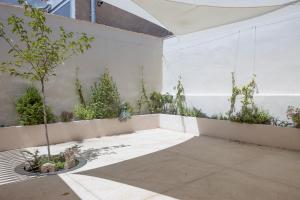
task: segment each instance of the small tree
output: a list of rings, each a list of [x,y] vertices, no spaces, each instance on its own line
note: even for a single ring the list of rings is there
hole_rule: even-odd
[[[10,48],[8,53],[13,59],[12,61],[0,63],[0,71],[8,73],[11,75],[34,81],[40,82],[42,91],[43,109],[45,132],[48,150],[48,159],[51,158],[47,125],[45,88],[45,84],[51,76],[55,76],[55,70],[57,66],[61,64],[67,59],[76,54],[80,54],[91,47],[90,43],[91,43],[94,37],[88,37],[87,34],[83,33],[75,40],[73,32],[66,32],[63,27],[60,27],[58,36],[52,32],[52,29],[46,25],[46,18],[43,10],[34,8],[29,5],[23,0],[18,0],[20,5],[24,6],[24,14],[25,18],[19,17],[14,14],[7,19],[7,26],[0,22],[0,37],[6,41]],[[15,41],[6,34],[6,27],[10,27],[13,35],[17,38]],[[28,19],[28,23],[24,21]]]

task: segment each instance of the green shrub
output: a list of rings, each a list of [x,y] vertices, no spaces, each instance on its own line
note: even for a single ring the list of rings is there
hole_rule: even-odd
[[[294,125],[296,128],[300,128],[300,108],[296,108],[292,106],[289,106],[287,111],[287,115],[288,119],[291,119],[293,121]]]
[[[125,102],[121,104],[119,110],[119,120],[121,121],[125,121],[131,118],[133,112],[133,108],[131,106],[128,102]]]
[[[60,116],[60,120],[63,122],[68,122],[72,121],[73,117],[73,113],[71,112],[63,111]]]
[[[263,110],[256,107],[251,108],[245,107],[246,108],[242,108],[242,110],[235,115],[231,117],[231,120],[236,122],[254,124],[271,124],[272,118],[269,114],[269,113]]]
[[[194,107],[192,109],[188,108],[185,109],[184,117],[185,116],[187,116],[201,118],[208,118],[208,116],[204,113],[200,110],[202,109],[198,109]]]
[[[76,105],[74,109],[74,114],[76,119],[83,120],[90,120],[95,118],[95,113],[91,106],[86,106],[79,104],[81,105]]]
[[[158,92],[155,91],[150,94],[149,103],[149,109],[150,113],[161,113],[163,111],[164,103],[163,95]]]
[[[18,99],[16,103],[16,110],[18,114],[19,119],[18,120],[20,124],[25,125],[33,125],[42,124],[44,123],[43,116],[43,107],[42,98],[38,90],[34,87],[29,87],[28,89],[27,87],[25,94]],[[54,116],[51,111],[50,107],[47,106],[46,109],[47,117],[47,121],[50,122],[54,122]]]
[[[101,77],[99,82],[94,84],[94,85],[91,89],[92,94],[91,95],[91,100],[90,105],[94,111],[95,113],[95,117],[99,119],[106,118],[117,118],[119,115],[119,111],[120,99],[116,84],[113,80],[108,71],[106,71]]]

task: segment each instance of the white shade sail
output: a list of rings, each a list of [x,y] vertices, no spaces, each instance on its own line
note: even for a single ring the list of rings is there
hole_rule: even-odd
[[[300,1],[292,1],[284,4],[278,5],[263,6],[249,7],[229,7],[221,6],[203,5],[179,2],[168,0],[133,0],[135,3],[144,9],[152,15],[164,25],[168,30],[173,32],[176,35],[181,35],[185,34],[199,31],[244,20],[255,17],[274,11],[283,7]]]

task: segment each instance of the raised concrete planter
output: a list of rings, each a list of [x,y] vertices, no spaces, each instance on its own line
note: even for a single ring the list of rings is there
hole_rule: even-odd
[[[129,120],[125,122],[121,122],[117,119],[103,119],[87,120],[68,122],[65,123],[61,122],[48,125],[49,135],[50,144],[54,144],[72,141],[77,141],[85,139],[127,133],[142,130],[159,128],[159,115],[153,114],[155,115],[140,115],[134,116]],[[29,147],[45,145],[46,143],[44,131],[44,125],[36,125],[32,126],[20,126],[8,127],[0,128],[0,151]]]
[[[300,129],[293,128],[289,128],[277,127],[268,125],[248,124],[244,124],[232,122],[225,120],[217,120],[200,118],[188,117],[177,116],[171,115],[160,115],[160,127],[162,128],[174,130],[179,131],[195,133],[195,135],[204,135],[216,137],[250,143],[267,146],[283,148],[293,150],[300,150]]]
[[[49,124],[49,131],[50,143],[54,144],[72,141],[76,141],[91,138],[127,133],[142,130],[160,128],[184,132],[194,133],[196,135],[204,135],[216,137],[267,146],[283,148],[293,150],[300,150],[300,129],[292,128],[285,128],[266,125],[259,125],[243,124],[227,121],[200,118],[161,114],[154,114],[150,115],[142,115],[134,116],[129,120],[125,122],[121,122],[117,119],[103,119],[76,121],[73,122]],[[0,128],[0,151],[36,146],[45,145],[44,125],[38,125],[36,126],[28,126],[8,127]]]

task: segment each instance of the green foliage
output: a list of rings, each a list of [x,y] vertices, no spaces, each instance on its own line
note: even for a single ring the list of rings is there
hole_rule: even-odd
[[[119,120],[121,121],[125,121],[131,118],[133,112],[133,108],[131,106],[128,102],[125,102],[121,104],[119,110]]]
[[[106,71],[101,77],[99,82],[94,84],[94,85],[91,89],[92,94],[91,95],[91,100],[90,104],[91,108],[95,111],[95,117],[99,119],[106,118],[117,118],[119,115],[119,111],[120,99],[118,91],[116,84],[113,80],[108,71]]]
[[[293,106],[289,106],[287,111],[287,115],[288,119],[291,119],[293,121],[294,125],[296,128],[300,128],[300,108],[296,108]]]
[[[82,86],[82,85],[78,77],[78,68],[76,68],[76,74],[75,85],[76,93],[78,96],[80,104],[84,105],[85,107],[86,103],[83,95]]]
[[[150,103],[147,93],[145,84],[143,76],[143,69],[142,71],[141,88],[141,95],[138,100],[137,103],[138,112],[141,113],[148,113],[150,108],[148,107],[150,107]]]
[[[65,159],[62,153],[56,155],[52,155],[50,159],[50,162],[46,155],[40,155],[38,150],[37,150],[33,153],[32,153],[29,151],[25,150],[21,152],[23,153],[23,154],[26,159],[26,161],[30,166],[30,167],[28,171],[36,173],[36,172],[40,172],[40,168],[43,164],[51,162],[49,163],[51,163],[55,164],[56,171],[64,169]]]
[[[257,107],[254,102],[254,94],[257,89],[257,85],[255,81],[255,74],[254,76],[251,81],[251,82],[244,86],[240,88],[238,88],[235,84],[234,72],[233,74],[232,72],[232,95],[230,99],[231,105],[229,113],[229,117],[231,121],[240,122],[240,123],[259,124],[271,124],[272,118],[268,112]],[[238,95],[242,96],[241,102],[242,106],[240,111],[234,114],[235,106],[236,99]]]
[[[230,104],[231,102],[229,113],[228,112],[229,117],[232,115],[235,110],[235,105],[237,96],[241,94],[241,93],[240,89],[236,86],[235,76],[233,71],[232,73],[232,95],[230,99]]]
[[[230,118],[228,116],[221,113],[222,114],[216,115],[218,114],[213,115],[210,117],[208,118],[212,119],[223,120],[227,120]]]
[[[45,82],[52,76],[56,76],[55,71],[56,67],[72,56],[77,54],[81,54],[92,46],[89,44],[93,41],[94,37],[88,37],[86,33],[82,33],[76,40],[74,32],[66,32],[63,27],[59,27],[59,35],[53,33],[51,28],[46,25],[46,19],[45,12],[41,9],[33,8],[24,0],[18,0],[19,4],[24,7],[24,18],[13,14],[7,19],[7,23],[0,22],[0,37],[9,45],[10,49],[8,52],[12,59],[11,61],[3,62],[0,65],[0,72],[4,72],[13,76],[17,76],[26,79],[40,82],[42,90],[42,96],[45,131],[48,150],[48,158],[50,158],[50,148],[47,127],[47,108],[45,104],[46,100],[45,93]],[[6,32],[6,27],[14,35],[14,39],[10,38]]]
[[[169,114],[176,114],[176,107],[173,96],[168,93],[167,93],[163,95],[163,109],[162,113]]]
[[[150,113],[161,113],[163,110],[164,104],[164,100],[163,95],[158,92],[155,91],[150,94],[149,103],[149,109]]]
[[[55,165],[56,170],[60,170],[64,169],[65,162],[57,161],[59,162],[54,163]]]
[[[73,113],[71,112],[63,111],[60,116],[61,121],[64,122],[68,122],[72,121],[73,117]]]
[[[187,107],[186,105],[186,101],[184,92],[184,88],[182,83],[181,78],[179,78],[176,88],[177,92],[176,93],[175,102],[177,113],[177,114],[181,115],[185,115]]]
[[[242,108],[240,112],[236,113],[236,115],[235,115],[230,118],[232,122],[233,121],[242,123],[257,124],[271,124],[272,117],[270,116],[268,112],[265,111],[254,106],[255,107],[246,107]]]
[[[74,114],[76,119],[83,120],[88,120],[95,119],[96,117],[95,113],[92,107],[90,106],[86,106],[79,104],[80,105],[76,105],[74,109]]]
[[[91,47],[90,43],[95,38],[89,37],[83,32],[78,39],[74,39],[74,32],[66,32],[63,27],[60,27],[60,31],[58,37],[53,33],[51,28],[46,25],[46,19],[45,12],[41,9],[37,9],[30,6],[23,0],[19,0],[19,3],[25,8],[24,13],[25,19],[14,14],[7,18],[7,24],[0,22],[0,36],[10,47],[9,53],[14,61],[4,62],[0,65],[0,70],[9,74],[27,79],[42,81],[47,80],[49,76],[55,75],[55,69],[58,65],[63,63],[65,60],[73,55],[82,53]],[[5,27],[11,28],[11,32],[15,35],[17,39],[11,40],[5,31]]]
[[[44,117],[43,110],[43,105],[42,98],[38,90],[34,87],[29,87],[28,89],[27,87],[25,94],[18,99],[16,103],[16,110],[18,114],[19,118],[18,120],[20,124],[25,125],[32,125],[41,124],[44,122],[43,115]],[[50,107],[46,107],[47,119],[48,122],[53,122],[54,120],[54,116],[51,111]]]
[[[200,110],[202,109],[198,109],[194,107],[192,109],[188,108],[185,109],[184,116],[194,117],[201,118],[208,118],[208,116],[204,113]]]

